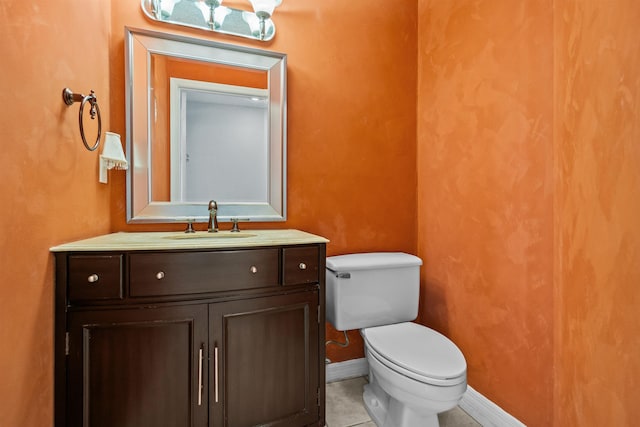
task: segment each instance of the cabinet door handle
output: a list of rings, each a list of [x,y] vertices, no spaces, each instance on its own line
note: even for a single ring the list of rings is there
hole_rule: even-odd
[[[250,267],[250,271],[252,274],[256,274],[258,272],[258,268],[256,266],[252,266]]]
[[[156,275],[156,279],[161,280],[165,277],[165,273],[163,271],[159,271]]]
[[[199,354],[198,375],[198,406],[202,406],[202,402],[203,380],[203,350],[202,345],[199,350]]]
[[[99,280],[99,276],[96,274],[90,274],[87,279],[88,283],[95,283]]]
[[[214,390],[214,395],[215,403],[219,403],[219,370],[218,353],[218,349],[217,344],[214,350],[214,369],[215,373]]]
[[[307,265],[305,263],[301,262],[299,265],[299,269],[301,270],[305,270],[307,269]]]

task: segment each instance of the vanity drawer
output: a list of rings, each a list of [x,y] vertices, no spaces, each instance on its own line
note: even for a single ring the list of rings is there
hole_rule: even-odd
[[[283,285],[295,285],[300,284],[315,283],[319,281],[319,254],[318,247],[292,247],[283,249]]]
[[[70,255],[68,261],[68,296],[70,301],[91,300],[122,299],[122,255]]]
[[[277,286],[279,282],[279,250],[275,249],[266,249],[181,253],[147,253],[130,255],[130,296],[135,297],[179,295],[238,290]]]

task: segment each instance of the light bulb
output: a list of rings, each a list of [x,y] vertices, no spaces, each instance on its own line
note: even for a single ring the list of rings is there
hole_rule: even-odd
[[[262,20],[270,18],[273,13],[274,9],[282,3],[282,0],[250,0],[250,1],[257,16]]]

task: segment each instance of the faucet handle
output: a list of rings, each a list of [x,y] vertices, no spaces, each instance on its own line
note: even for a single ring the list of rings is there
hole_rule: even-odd
[[[186,227],[185,233],[195,233],[195,231],[193,227],[193,222],[196,220],[193,218],[188,218],[187,220],[186,218],[187,225],[187,229]]]
[[[231,230],[229,231],[234,232],[240,232],[239,226],[238,224],[240,220],[244,221],[248,221],[251,219],[249,218],[230,218],[230,220],[233,224],[233,226]]]
[[[218,232],[218,219],[217,221],[218,205],[215,200],[211,200],[208,205],[209,216],[208,225],[207,229],[209,233]]]

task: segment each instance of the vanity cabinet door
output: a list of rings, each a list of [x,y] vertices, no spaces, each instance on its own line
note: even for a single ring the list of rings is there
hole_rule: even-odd
[[[197,305],[134,309],[115,309],[96,311],[73,312],[69,314],[68,397],[68,427],[205,427],[207,423],[207,361],[208,317],[206,304]]]
[[[276,426],[298,426],[319,425],[319,366],[324,367],[318,360],[318,291],[309,291],[283,295],[210,304],[210,397],[212,411],[209,427],[243,427],[263,425]]]

